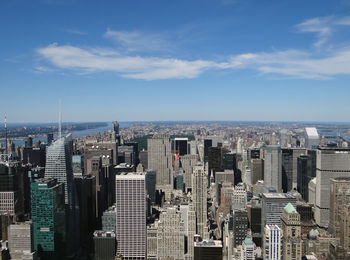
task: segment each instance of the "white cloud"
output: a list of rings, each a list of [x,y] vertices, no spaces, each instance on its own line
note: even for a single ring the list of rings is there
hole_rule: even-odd
[[[85,35],[88,33],[75,29],[64,29],[63,31],[71,34],[80,35]]]
[[[326,17],[318,17],[310,19],[307,20],[295,26],[301,32],[317,33],[318,40],[314,43],[314,46],[318,48],[325,44],[329,39],[332,35],[336,27],[337,26],[341,25],[346,26],[350,26],[350,17],[347,16],[338,18],[333,16],[330,16]]]
[[[103,35],[107,38],[110,39],[120,46],[130,52],[139,51],[163,51],[169,49],[171,45],[169,41],[166,38],[165,34],[147,33],[136,31],[120,31],[107,29],[106,33]]]
[[[223,61],[170,59],[166,58],[133,56],[128,56],[122,55],[109,49],[97,48],[82,48],[66,45],[52,44],[46,47],[38,49],[37,52],[46,60],[58,68],[72,70],[78,73],[88,74],[103,71],[110,71],[115,72],[125,77],[130,78],[147,80],[166,79],[188,79],[197,77],[204,72],[208,70],[226,70],[249,69],[258,71],[264,74],[276,74],[307,79],[329,79],[337,75],[350,75],[350,49],[343,49],[335,52],[329,53],[321,57],[315,57],[307,52],[295,50],[277,51],[266,53],[247,53],[228,57]]]

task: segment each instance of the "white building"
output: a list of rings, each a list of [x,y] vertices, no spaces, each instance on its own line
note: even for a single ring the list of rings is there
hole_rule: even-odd
[[[306,148],[311,149],[316,149],[318,147],[319,143],[319,135],[316,128],[314,127],[307,127],[306,129],[305,127],[306,137],[306,142],[305,144]]]
[[[122,255],[126,259],[146,259],[146,242],[147,238],[146,231],[146,198],[145,177],[145,173],[126,173],[121,175],[116,175],[116,209],[117,213],[116,224],[118,246],[117,249],[117,253]]]
[[[281,256],[282,250],[282,246],[281,242],[282,238],[282,230],[276,225],[266,225],[265,228],[264,252],[264,259],[271,260],[281,260],[282,258],[282,254]]]

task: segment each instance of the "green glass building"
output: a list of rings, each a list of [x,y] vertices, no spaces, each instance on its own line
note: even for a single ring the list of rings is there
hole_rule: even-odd
[[[56,179],[50,178],[48,179],[39,179],[31,183],[31,203],[33,230],[34,250],[38,251],[39,255],[41,254],[43,258],[51,259],[55,256],[58,256],[57,253],[62,252],[65,239],[65,224],[64,183],[58,183]]]

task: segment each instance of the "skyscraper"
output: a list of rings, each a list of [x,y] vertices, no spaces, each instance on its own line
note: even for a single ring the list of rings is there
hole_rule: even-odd
[[[160,213],[158,224],[157,241],[158,241],[157,252],[157,259],[165,259],[169,258],[174,259],[184,259],[185,245],[184,234],[184,222],[181,218],[181,212],[174,207],[169,207],[165,211]]]
[[[65,216],[64,193],[64,183],[58,183],[56,179],[50,179],[39,179],[31,183],[31,204],[32,214],[33,230],[34,250],[38,251],[41,258],[46,259],[53,259],[57,257],[56,259],[60,259],[64,253],[64,244],[66,241]]]
[[[193,188],[192,189],[192,198],[196,215],[196,221],[197,225],[196,229],[197,233],[204,239],[208,239],[207,216],[207,187],[208,179],[203,165],[196,165],[194,169],[192,181]]]
[[[322,227],[328,227],[329,219],[330,195],[330,178],[346,177],[350,176],[350,149],[346,148],[319,148],[317,151],[316,174],[316,197],[315,218],[316,224]]]
[[[157,184],[157,189],[161,189],[165,186],[172,187],[172,182],[173,178],[172,173],[172,163],[171,144],[169,135],[155,135],[147,140],[148,152],[148,169],[156,170],[157,179],[156,186]]]
[[[314,150],[309,150],[307,155],[301,155],[297,160],[297,188],[298,192],[302,195],[302,197],[305,201],[309,201],[308,194],[308,185],[311,180],[316,176],[316,151]]]
[[[156,171],[152,170],[147,170],[145,177],[146,185],[146,189],[147,193],[152,203],[156,202]]]
[[[67,254],[71,256],[77,253],[80,239],[79,225],[79,208],[74,179],[72,165],[72,135],[68,133],[68,135],[57,140],[47,147],[45,178],[53,178],[57,179],[57,182],[64,184],[64,189],[66,213],[67,241]]]
[[[270,145],[265,147],[264,154],[265,161],[264,162],[264,180],[266,187],[273,188],[277,191],[280,192],[282,191],[282,166],[281,147],[277,146]]]
[[[118,246],[117,249],[117,253],[123,255],[124,259],[145,259],[146,257],[146,195],[145,175],[142,173],[127,173],[116,176],[116,206],[117,216],[116,225]]]
[[[282,223],[283,245],[283,260],[302,260],[302,247],[301,228],[300,215],[291,203],[288,203],[283,210],[283,213],[281,219]]]

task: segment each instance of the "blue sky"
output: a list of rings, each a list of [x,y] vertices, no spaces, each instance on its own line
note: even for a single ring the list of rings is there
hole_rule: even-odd
[[[9,122],[51,122],[57,119],[58,99],[62,100],[63,121],[89,121],[184,120],[262,120],[285,121],[350,121],[350,1],[298,0],[289,1],[271,0],[178,0],[141,1],[37,0],[31,1],[1,0],[0,5],[0,87],[1,91],[0,118],[6,111]]]

